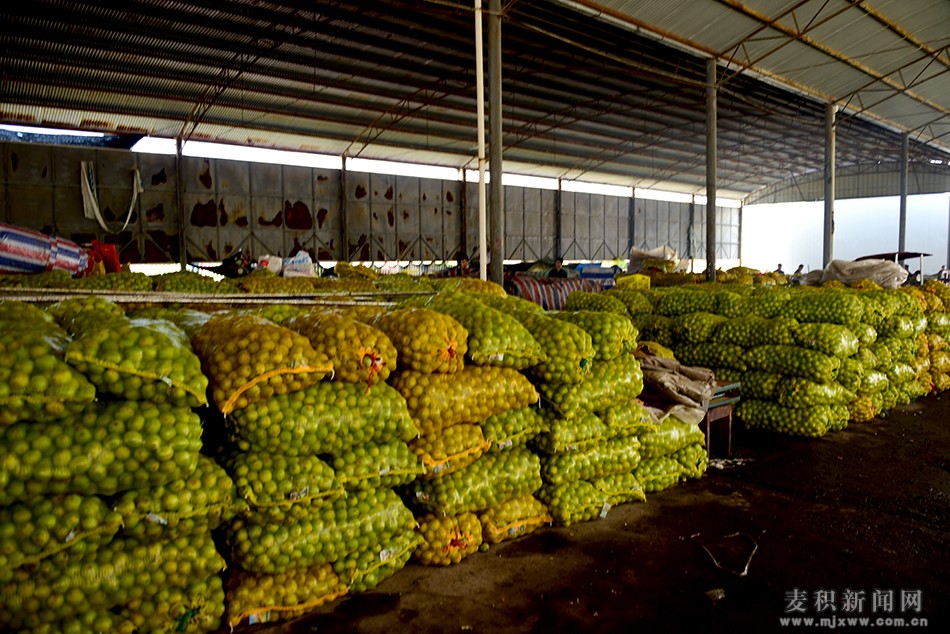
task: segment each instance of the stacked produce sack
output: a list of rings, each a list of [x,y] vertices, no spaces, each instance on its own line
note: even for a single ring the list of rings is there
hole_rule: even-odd
[[[415,511],[423,539],[413,554],[415,559],[430,566],[457,563],[480,548],[483,540],[493,542],[526,533],[547,521],[547,511],[531,495],[541,485],[537,458],[523,446],[541,427],[540,415],[531,407],[539,400],[537,391],[519,370],[536,364],[543,358],[540,346],[518,321],[478,301],[478,293],[450,291],[383,315],[375,323],[393,339],[398,352],[400,369],[392,384],[405,397],[410,413],[421,434],[410,445],[425,467],[425,474],[402,491]],[[482,516],[490,528],[483,532]]]
[[[642,325],[641,337],[649,336],[672,349],[680,363],[711,368],[720,380],[741,382],[742,400],[736,413],[749,427],[816,437],[845,427],[849,421],[866,421],[930,391],[929,360],[931,353],[923,334],[928,322],[924,314],[927,302],[907,288],[888,290],[867,284],[865,290],[836,288],[803,288],[722,286],[657,289],[646,291],[608,291],[624,303],[636,324]]]
[[[396,351],[387,334],[336,312],[288,314],[282,327],[253,314],[222,318],[241,320],[247,328],[260,330],[258,353],[252,357],[265,364],[252,375],[280,377],[279,368],[287,368],[285,380],[275,386],[263,381],[257,391],[245,390],[239,399],[233,398],[233,385],[219,392],[222,402],[239,404],[226,419],[234,451],[226,462],[241,495],[251,510],[230,523],[226,535],[235,569],[227,584],[227,621],[230,626],[293,618],[346,593],[370,589],[403,567],[420,539],[412,514],[393,490],[422,474],[422,465],[406,443],[418,434],[402,396],[383,381],[396,363]],[[217,344],[207,343],[201,349],[213,351]],[[205,334],[222,336],[220,327]],[[226,334],[219,344],[228,345]]]
[[[654,429],[646,430],[639,435],[641,460],[634,473],[646,493],[653,493],[664,489],[682,480],[700,478],[706,470],[708,457],[705,447],[705,436],[697,425],[682,421],[671,415],[662,420]]]
[[[636,434],[649,418],[635,400],[644,386],[639,364],[632,353],[636,346],[636,332],[621,303],[604,298],[602,294],[576,291],[568,297],[565,311],[546,313],[506,300],[515,308],[511,312],[536,339],[545,354],[545,360],[527,370],[543,398],[545,430],[530,444],[539,457],[543,486],[536,496],[548,506],[555,524],[566,525],[606,514],[612,504],[643,498],[643,492],[633,473],[640,459]]]
[[[2,382],[0,444],[0,535],[2,558],[0,598],[4,608],[0,623],[5,631],[162,631],[202,632],[216,629],[225,606],[220,574],[225,563],[216,550],[210,531],[236,511],[233,483],[219,466],[200,454],[202,427],[194,408],[204,405],[207,382],[183,332],[169,322],[127,319],[119,306],[97,298],[74,298],[53,305],[46,314],[35,306],[0,301],[0,329],[8,377]]]
[[[918,352],[928,354],[927,364],[933,391],[937,393],[950,389],[950,351],[948,347],[947,337],[950,336],[950,287],[936,280],[930,280],[925,282],[922,289],[925,293],[927,325],[924,335],[926,345],[919,345]]]

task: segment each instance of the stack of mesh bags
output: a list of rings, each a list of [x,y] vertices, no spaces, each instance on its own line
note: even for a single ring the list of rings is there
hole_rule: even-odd
[[[202,632],[217,629],[225,605],[219,572],[225,567],[211,537],[211,530],[235,511],[234,487],[225,473],[201,454],[201,421],[192,408],[204,405],[206,380],[184,334],[170,323],[127,319],[119,306],[92,296],[61,301],[44,314],[35,307],[4,302],[0,306],[0,332],[17,335],[18,344],[4,339],[4,351],[14,362],[2,401],[3,425],[0,429],[0,540],[4,540],[0,595],[4,607],[3,628],[8,631],[165,631]],[[27,398],[17,391],[25,385],[33,391]]]
[[[424,466],[426,473],[401,491],[415,512],[423,538],[412,557],[426,565],[450,565],[477,551],[484,540],[480,515],[507,502],[506,513],[531,512],[535,518],[547,516],[525,500],[524,510],[512,499],[529,497],[540,485],[537,460],[523,446],[540,427],[540,417],[532,408],[539,394],[519,369],[538,363],[540,348],[520,324],[475,298],[476,293],[453,291],[438,294],[423,304],[404,307],[381,316],[375,323],[396,342],[400,369],[392,384],[404,396],[420,436],[409,444]],[[522,534],[530,529],[526,518]]]
[[[948,351],[947,337],[950,337],[950,287],[936,280],[927,280],[922,288],[927,306],[925,314],[927,321],[927,325],[918,349],[919,353],[927,355],[927,368],[934,393],[940,393],[950,388],[950,351]]]
[[[227,583],[227,621],[231,628],[241,623],[258,623],[293,618],[346,594],[370,589],[403,567],[419,540],[412,514],[393,489],[421,475],[422,466],[406,443],[418,434],[401,395],[383,381],[396,362],[396,351],[386,334],[333,311],[322,313],[297,312],[278,326],[284,338],[297,342],[306,367],[328,367],[326,372],[307,372],[305,384],[254,400],[230,412],[226,421],[233,451],[226,464],[249,511],[229,524],[226,535],[235,568]]]
[[[633,352],[637,334],[623,304],[603,293],[575,292],[568,296],[563,312],[522,312],[517,316],[541,344],[548,360],[528,371],[543,398],[545,429],[531,444],[540,460],[543,486],[536,496],[548,506],[554,523],[564,526],[606,514],[612,505],[644,498],[642,489],[633,474],[640,458],[635,434],[644,423],[646,414],[636,400],[643,387],[642,373]]]
[[[670,414],[654,427],[639,434],[641,460],[634,473],[646,493],[655,493],[686,479],[695,479],[701,477],[706,470],[708,458],[705,446],[705,435],[696,424],[687,423]]]
[[[865,306],[864,319],[854,328],[861,344],[855,359],[865,371],[860,386],[856,388],[858,399],[849,405],[853,421],[868,421],[873,416],[883,416],[896,406],[906,404],[930,392],[933,385],[929,370],[930,355],[926,333],[927,323],[924,294],[915,287],[901,287],[896,290],[871,289],[857,294]]]
[[[863,305],[856,294],[835,289],[809,289],[789,296],[772,317],[737,317],[721,325],[711,336],[711,342],[745,348],[740,360],[746,367],[741,380],[742,401],[737,409],[737,414],[747,427],[815,437],[845,428],[850,417],[848,405],[856,396],[855,392],[865,372],[856,356],[860,343],[854,332],[864,313]]]
[[[748,427],[814,437],[845,428],[849,421],[866,421],[927,392],[928,377],[918,359],[925,355],[918,339],[926,326],[923,301],[904,290],[873,289],[752,287],[723,286],[666,289],[641,292],[652,296],[652,313],[640,313],[640,320],[650,317],[651,334],[660,335],[682,364],[711,368],[720,380],[741,382],[742,399],[736,414]]]

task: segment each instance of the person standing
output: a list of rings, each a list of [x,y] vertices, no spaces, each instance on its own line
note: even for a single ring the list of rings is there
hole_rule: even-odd
[[[940,270],[938,274],[938,278],[942,283],[946,284],[950,283],[950,269],[948,269],[946,265],[943,265]]]
[[[456,267],[447,271],[447,275],[451,277],[461,276],[460,277],[468,276],[471,272],[468,256],[463,252],[459,252],[456,257],[458,263]]]
[[[803,280],[804,276],[804,265],[800,264],[791,277],[791,282],[794,284],[801,284]]]
[[[783,274],[784,276],[784,272],[782,269],[782,265],[783,264],[779,263],[777,268],[775,269],[774,273],[779,274]]]
[[[554,267],[548,272],[548,277],[555,278],[567,278],[568,276],[567,271],[563,267],[563,262],[562,258],[558,258],[555,260]]]

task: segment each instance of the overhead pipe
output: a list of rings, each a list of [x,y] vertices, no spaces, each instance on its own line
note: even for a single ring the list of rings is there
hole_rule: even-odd
[[[484,85],[483,17],[482,0],[475,0],[475,28],[477,127],[478,159],[478,224],[479,246],[479,275],[481,280],[487,280],[488,253],[487,246],[487,209],[485,172],[486,167],[485,114],[484,101],[485,95]]]

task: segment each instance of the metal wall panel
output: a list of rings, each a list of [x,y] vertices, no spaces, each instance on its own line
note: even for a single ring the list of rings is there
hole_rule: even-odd
[[[186,157],[182,161],[184,236],[190,260],[217,260],[243,248],[254,258],[266,253],[286,257],[303,248],[318,260],[450,260],[463,247],[474,257],[478,250],[477,184],[231,161]],[[94,238],[117,245],[125,262],[177,262],[179,258],[178,176],[175,156],[137,154],[120,150],[14,144],[2,144],[4,171],[0,184],[5,221],[60,234],[86,244]],[[563,258],[574,260],[624,258],[630,239],[671,242],[680,249],[688,219],[680,206],[639,200],[634,237],[629,235],[630,199],[599,195],[506,186],[506,258],[527,260],[554,259],[559,238]],[[138,168],[144,190],[139,196],[127,230],[109,234],[83,216],[78,164],[83,160],[95,160],[100,203],[109,226],[117,230],[130,201],[133,170]],[[557,234],[559,204],[561,211],[561,233]]]
[[[505,188],[506,238],[506,259],[533,261],[553,257],[553,233],[556,222],[554,212],[557,202],[557,193],[551,190],[509,186]],[[543,238],[546,232],[551,232],[552,239],[545,245]]]
[[[437,260],[454,257],[461,233],[461,183],[411,177],[356,173],[346,173],[346,222],[348,245],[348,259],[400,261],[415,260]]]
[[[54,216],[52,172],[51,168],[52,160],[51,147],[14,144],[5,144],[3,155],[3,176],[6,183],[6,195],[4,207],[5,218],[7,222],[47,232],[56,230]],[[78,166],[77,168],[77,191],[78,189]]]
[[[537,261],[545,257],[542,241],[543,230],[542,219],[542,210],[546,205],[552,207],[556,204],[554,191],[548,190],[534,189],[536,190],[525,190],[524,225],[522,237],[523,241],[523,254],[521,259],[528,261]]]
[[[344,246],[342,239],[343,224],[342,220],[341,173],[336,170],[325,170],[315,169],[310,171],[312,176],[314,221],[313,248],[315,252],[316,259],[322,261],[330,261],[339,259]]]
[[[143,248],[142,260],[148,262],[178,262],[180,258],[178,205],[177,198],[178,176],[173,156],[141,154],[136,158],[144,191],[139,196],[138,209]]]
[[[634,204],[634,229],[635,233],[633,243],[638,248],[647,250],[667,245],[675,249],[678,254],[686,254],[690,249],[690,204],[684,203],[643,199],[635,199]],[[696,213],[695,226],[699,226],[698,220],[701,214]],[[695,239],[692,248],[695,254]],[[693,234],[697,233],[694,227]]]
[[[716,211],[717,224],[716,229],[716,260],[735,260],[739,259],[741,219],[741,210],[737,208],[717,206]],[[680,253],[681,257],[691,257],[702,260],[706,258],[706,206],[697,204],[695,208],[691,254],[684,251]]]
[[[605,225],[604,221],[605,211],[605,202],[603,196],[592,195],[588,195],[590,201],[588,222],[589,250],[589,259],[594,260],[601,260],[607,257],[608,250],[605,240]]]
[[[542,205],[539,213],[540,251],[543,258],[553,259],[562,254],[557,254],[558,242],[557,210],[559,203],[559,198],[564,194],[552,191],[544,191],[542,195]]]
[[[460,247],[462,237],[463,217],[462,205],[464,184],[458,181],[446,181],[425,179],[420,181],[420,197],[418,202],[420,211],[420,239],[414,258],[427,261],[453,258]]]
[[[561,235],[562,255],[565,259],[588,260],[603,260],[626,256],[628,249],[628,219],[629,199],[625,198],[595,194],[568,192],[561,192],[561,202],[562,214]]]
[[[396,181],[396,189],[394,215],[396,238],[396,250],[388,253],[396,256],[386,258],[403,261],[422,260],[423,211],[421,204],[423,197],[427,200],[431,197],[441,198],[441,187],[439,183],[430,179],[421,179],[402,176],[397,176]],[[432,218],[426,212],[427,220],[432,223]]]
[[[667,245],[675,249],[679,257],[705,259],[705,226],[706,218],[705,205],[694,205],[691,218],[690,204],[686,203],[637,199],[634,203],[634,237],[633,244],[638,248],[647,250]],[[738,208],[717,207],[717,258],[728,259],[738,259],[741,214]]]
[[[590,206],[590,197],[586,194],[581,194],[562,192],[561,199],[561,240],[562,258],[569,260],[585,260],[589,258],[590,248],[589,230],[590,226],[589,214]]]
[[[507,186],[504,189],[505,210],[505,259],[524,259],[525,212],[525,196],[526,188]]]
[[[846,167],[836,169],[835,198],[842,199],[900,195],[900,167],[892,162],[865,166]],[[818,171],[802,176],[794,177],[754,192],[744,199],[744,205],[824,200],[824,179],[823,172]],[[950,192],[950,168],[943,165],[925,165],[917,163],[909,163],[908,195]]]
[[[370,175],[365,173],[347,172],[344,179],[346,189],[345,193],[346,233],[344,237],[345,242],[341,259],[352,261],[371,260],[371,222],[369,194],[370,190]]]

